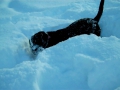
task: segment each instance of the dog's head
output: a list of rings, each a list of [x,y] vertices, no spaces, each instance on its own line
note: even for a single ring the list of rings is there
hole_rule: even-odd
[[[38,45],[44,48],[47,43],[48,39],[48,36],[45,32],[41,31],[37,33],[31,37],[31,42],[32,40],[33,45]]]

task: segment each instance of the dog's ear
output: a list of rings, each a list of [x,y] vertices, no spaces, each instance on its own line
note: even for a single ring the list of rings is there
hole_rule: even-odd
[[[32,40],[33,44],[42,46],[42,40],[43,32],[39,32],[37,33],[32,36]]]
[[[41,38],[46,42],[48,38],[48,35],[44,32],[42,32],[42,34]]]
[[[44,46],[48,40],[48,35],[43,31],[41,31],[37,33],[33,36],[35,40],[37,45]]]

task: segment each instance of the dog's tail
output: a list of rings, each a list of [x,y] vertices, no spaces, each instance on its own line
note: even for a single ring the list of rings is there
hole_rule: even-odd
[[[95,18],[93,19],[98,22],[99,22],[100,19],[102,15],[103,11],[104,4],[104,0],[101,0],[99,7],[99,10]]]

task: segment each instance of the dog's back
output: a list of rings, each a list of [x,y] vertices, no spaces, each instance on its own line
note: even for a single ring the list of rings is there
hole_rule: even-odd
[[[86,18],[78,20],[69,25],[66,29],[70,29],[68,30],[69,32],[67,33],[71,33],[70,32],[74,34],[75,35],[71,35],[71,37],[76,35],[87,34],[88,34],[88,35],[92,33],[98,36],[100,36],[101,32],[100,28],[98,24],[99,21],[101,17],[103,12],[104,0],[101,0],[99,7],[99,9],[97,15],[96,14],[95,18],[91,19],[93,18]],[[76,33],[73,33],[74,32]]]

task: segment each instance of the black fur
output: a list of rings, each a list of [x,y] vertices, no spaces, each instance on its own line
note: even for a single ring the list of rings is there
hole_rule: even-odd
[[[45,49],[46,48],[50,47],[59,43],[60,42],[67,40],[67,39],[75,36],[84,34],[88,34],[88,35],[92,33],[93,34],[98,35],[96,36],[100,36],[101,32],[100,28],[98,24],[99,21],[103,12],[104,0],[101,0],[98,13],[97,14],[95,17],[96,18],[91,19],[93,18],[86,18],[78,20],[69,25],[68,27],[54,31],[51,31],[47,32],[41,31],[37,33],[31,37],[31,40],[34,45],[38,45],[43,48]]]

